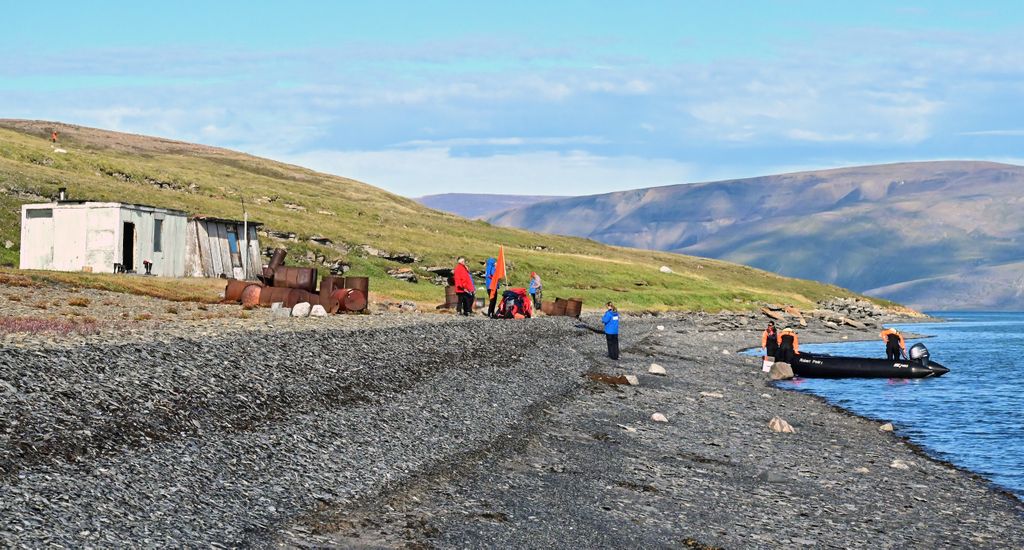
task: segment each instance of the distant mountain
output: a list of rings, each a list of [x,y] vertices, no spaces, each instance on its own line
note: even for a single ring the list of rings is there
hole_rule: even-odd
[[[492,218],[492,223],[544,232],[586,237],[610,244],[671,251],[722,259],[774,271],[783,275],[824,281],[924,309],[1024,309],[1024,286],[1020,269],[1024,263],[1024,167],[987,162],[941,161],[868,166],[652,188],[558,200],[506,211]]]
[[[532,205],[544,201],[565,198],[564,196],[535,196],[450,193],[446,194],[430,195],[414,199],[425,206],[467,218],[476,219],[485,219],[509,209]]]

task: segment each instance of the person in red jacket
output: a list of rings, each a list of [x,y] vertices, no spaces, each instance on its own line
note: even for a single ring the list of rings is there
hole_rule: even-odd
[[[459,257],[454,272],[455,289],[458,297],[457,313],[460,313],[465,316],[469,316],[472,310],[475,296],[475,287],[464,257]]]

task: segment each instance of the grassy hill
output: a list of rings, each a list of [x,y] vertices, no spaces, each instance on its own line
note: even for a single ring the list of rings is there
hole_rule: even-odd
[[[709,310],[750,308],[762,300],[806,305],[826,297],[852,295],[849,291],[833,286],[789,278],[725,262],[668,253],[608,246],[586,239],[547,235],[516,229],[494,227],[483,221],[472,221],[430,209],[410,200],[364,183],[219,148],[48,122],[0,120],[0,246],[6,239],[15,243],[11,249],[0,248],[0,264],[17,265],[21,204],[48,200],[61,187],[67,187],[72,198],[140,203],[223,217],[240,218],[243,199],[251,217],[273,232],[295,233],[295,239],[263,237],[262,245],[288,247],[291,265],[308,265],[307,252],[352,264],[352,273],[372,276],[371,289],[379,298],[408,299],[429,305],[443,301],[444,289],[431,283],[424,267],[452,265],[458,254],[469,257],[474,268],[505,244],[512,285],[524,286],[531,270],[544,276],[546,297],[582,297],[591,308],[611,299],[628,310],[700,309]],[[422,276],[418,284],[399,281],[386,275],[387,270],[404,265],[368,253],[362,245],[395,253],[408,253],[419,258],[412,266]],[[117,287],[126,276],[81,276],[94,284]],[[47,139],[52,129],[59,131],[58,151]],[[332,240],[328,247],[309,240],[315,236]],[[660,266],[669,266],[674,273],[660,273]]]

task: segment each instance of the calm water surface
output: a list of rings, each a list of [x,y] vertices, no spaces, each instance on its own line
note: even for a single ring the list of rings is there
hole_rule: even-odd
[[[1024,498],[1024,313],[933,313],[949,322],[942,323],[895,325],[900,330],[935,336],[920,340],[908,340],[907,347],[921,340],[928,347],[932,359],[951,369],[949,373],[939,378],[918,380],[852,379],[835,380],[801,379],[779,383],[780,387],[816,394],[835,404],[861,415],[893,421],[899,434],[908,436],[933,455],[980,474]],[[851,356],[884,357],[884,344],[879,341],[802,345],[801,350]]]

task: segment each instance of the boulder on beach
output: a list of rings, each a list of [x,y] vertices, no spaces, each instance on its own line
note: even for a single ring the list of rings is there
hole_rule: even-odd
[[[665,368],[655,363],[652,363],[649,368],[648,373],[655,375],[661,375],[663,376],[667,374]]]
[[[659,412],[654,412],[651,417],[652,421],[656,422],[660,422],[663,423],[668,422],[667,417],[663,414]]]
[[[326,317],[328,314],[324,307],[319,304],[312,306],[309,316],[313,317]]]
[[[311,309],[311,304],[307,302],[302,302],[293,306],[291,313],[293,317],[309,317]]]
[[[776,361],[771,367],[769,373],[769,379],[774,380],[788,380],[794,378],[794,374],[790,364],[784,362]]]

